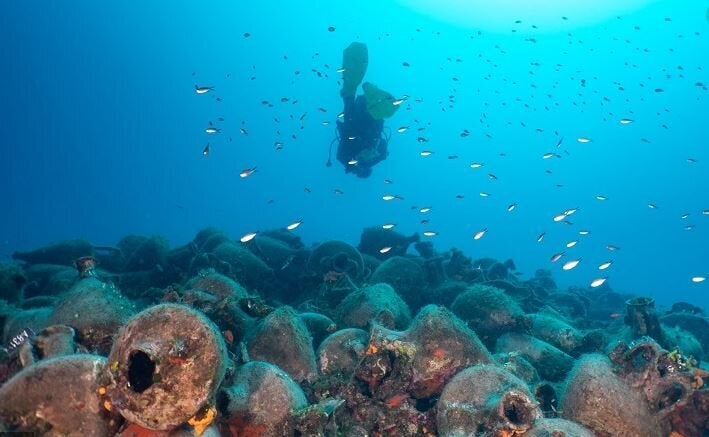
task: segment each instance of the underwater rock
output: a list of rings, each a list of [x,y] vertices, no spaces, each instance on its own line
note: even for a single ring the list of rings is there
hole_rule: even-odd
[[[573,358],[564,352],[545,342],[529,335],[517,333],[508,333],[498,338],[495,350],[499,353],[517,353],[523,357],[533,365],[542,378],[554,382],[562,380],[573,366]]]
[[[68,291],[61,296],[49,319],[49,324],[62,324],[70,326],[76,330],[79,342],[91,351],[104,355],[109,351],[115,335],[119,330],[135,312],[133,304],[127,299],[111,284],[107,284],[95,278],[90,277],[81,280]]]
[[[70,289],[79,279],[78,273],[76,268],[61,265],[47,264],[35,264],[26,269],[25,273],[28,279],[25,289],[25,298],[43,295],[58,295]]]
[[[218,411],[224,416],[225,435],[240,436],[283,437],[294,435],[294,427],[291,415],[293,411],[307,406],[307,401],[301,389],[284,371],[273,365],[265,362],[251,361],[238,368],[232,379],[232,385],[219,391],[217,398]]]
[[[273,270],[268,265],[246,248],[231,242],[224,242],[214,249],[213,254],[220,260],[227,263],[230,267],[228,275],[250,290],[256,291],[260,292],[266,296],[273,295],[275,291],[275,278]]]
[[[335,322],[327,316],[318,313],[310,312],[304,312],[299,314],[299,316],[306,326],[313,339],[313,347],[317,348],[321,341],[337,329]]]
[[[246,338],[246,344],[248,349],[249,357],[254,360],[265,361],[276,365],[290,375],[296,382],[311,381],[317,374],[317,369],[311,336],[306,326],[293,309],[287,306],[282,306],[275,310],[259,322]]]
[[[468,288],[455,299],[451,307],[452,311],[472,328],[485,344],[489,346],[494,345],[496,338],[507,332],[527,332],[531,323],[517,303],[500,289],[479,284],[475,284]]]
[[[443,307],[428,305],[420,310],[409,329],[399,332],[389,330],[376,324],[371,329],[366,355],[356,373],[356,377],[369,385],[369,390],[382,400],[408,393],[412,398],[425,399],[440,393],[447,381],[459,370],[473,364],[492,362],[492,358],[475,334],[449,311]]]
[[[568,420],[555,418],[545,418],[543,419],[537,420],[532,428],[523,435],[526,437],[595,437],[592,431],[574,422]]]
[[[583,334],[570,325],[555,317],[543,314],[531,314],[529,316],[532,322],[531,334],[535,337],[546,342],[567,353],[573,356],[578,356],[584,349],[586,345]]]
[[[94,355],[69,355],[41,361],[25,369],[0,387],[0,416],[3,422],[11,426],[12,431],[40,434],[76,436],[80,437],[113,435],[118,426],[118,421],[101,405],[97,394],[99,389],[98,376],[106,362],[105,358]]]
[[[493,365],[477,365],[461,371],[447,383],[437,403],[437,413],[438,431],[440,436],[487,435],[511,435],[522,434],[533,426],[536,420],[542,417],[541,411],[537,408],[536,403],[525,383],[510,373]]]
[[[590,354],[582,356],[572,370],[566,383],[566,391],[562,394],[561,409],[563,417],[578,423],[588,428],[597,435],[620,436],[656,437],[667,435],[661,428],[655,417],[651,413],[647,403],[643,396],[615,374],[608,359],[602,355]]]
[[[384,229],[380,226],[364,228],[361,234],[358,249],[362,254],[366,254],[374,257],[378,259],[383,260],[396,256],[404,256],[406,253],[410,244],[418,242],[420,238],[416,232],[410,236],[406,236],[395,231]],[[381,249],[385,247],[391,247],[389,251],[382,253]]]
[[[344,242],[336,240],[332,240],[320,244],[313,250],[308,261],[308,270],[318,275],[324,276],[331,272],[339,274],[347,274],[351,279],[356,281],[363,278],[366,273],[362,256],[358,250],[350,245]]]
[[[411,320],[411,314],[407,305],[389,284],[378,283],[352,292],[336,307],[338,323],[345,327],[365,328],[369,326],[370,321],[375,321],[388,328],[405,329]]]
[[[342,374],[348,377],[352,374],[364,356],[368,341],[368,335],[366,331],[354,328],[348,328],[336,331],[324,339],[317,350],[318,366],[320,373],[324,375],[333,374]]]
[[[20,266],[13,262],[0,262],[0,299],[4,299],[12,303],[18,303],[23,297],[23,288],[28,280]]]
[[[67,240],[50,245],[36,250],[25,252],[16,252],[11,256],[15,259],[23,261],[28,265],[41,264],[56,264],[60,265],[73,266],[76,259],[86,256],[95,256],[94,248],[88,241],[82,240]]]
[[[390,285],[405,302],[413,309],[418,309],[425,301],[424,291],[425,289],[425,277],[424,272],[421,266],[411,259],[397,256],[385,260],[372,274],[370,280],[371,283],[385,283]]]
[[[102,381],[106,387],[104,399],[127,420],[149,429],[158,430],[167,430],[175,428],[197,414],[204,407],[212,402],[215,394],[224,377],[228,363],[226,345],[216,326],[204,315],[184,305],[161,304],[143,311],[131,319],[118,335],[108,358],[108,365],[103,374]]]

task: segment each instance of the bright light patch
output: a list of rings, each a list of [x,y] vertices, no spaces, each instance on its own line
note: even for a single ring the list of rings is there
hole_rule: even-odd
[[[640,9],[658,0],[596,0],[590,1],[570,0],[403,0],[397,1],[433,18],[446,21],[465,27],[500,32],[508,32],[512,29],[517,29],[521,32],[533,31],[538,32],[552,31],[593,24]],[[538,29],[531,29],[532,24]],[[522,23],[515,23],[518,19]]]

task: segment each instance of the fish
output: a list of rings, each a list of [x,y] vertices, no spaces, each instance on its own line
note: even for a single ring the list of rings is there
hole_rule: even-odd
[[[542,157],[542,159],[547,159],[551,158],[555,156],[555,154],[551,152],[547,152],[549,153],[545,153]]]
[[[596,200],[603,201],[604,201],[609,199],[605,196],[601,195],[597,195],[595,196]]]
[[[409,96],[408,95],[404,95],[397,99],[393,100],[392,103],[393,106],[398,106],[400,105],[407,100],[408,100]]]
[[[693,276],[691,279],[692,282],[695,283],[699,283],[704,282],[707,278],[704,276]]]
[[[608,268],[612,265],[612,261],[608,261],[601,263],[598,267],[599,270],[604,270]]]
[[[485,192],[481,192],[479,193],[480,197],[489,197],[490,195],[489,193]]]
[[[607,279],[606,277],[595,278],[590,284],[590,287],[593,288],[599,287],[605,283]]]
[[[543,232],[539,234],[537,238],[537,242],[542,242],[545,236],[545,233]]]
[[[240,242],[243,243],[245,243],[250,241],[254,239],[254,238],[257,234],[257,232],[250,232],[245,234],[240,238]]]
[[[240,133],[243,135],[248,136],[248,132],[245,128],[241,127],[242,128],[239,128]]]
[[[379,253],[384,254],[385,254],[391,250],[393,248],[390,246],[385,246],[379,250]]]
[[[218,133],[222,130],[215,127],[210,125],[210,126],[206,128],[205,127],[205,132],[209,134],[213,134]]]
[[[475,162],[474,162],[470,164],[470,167],[474,169],[483,167],[484,165],[483,163]]]
[[[634,120],[627,118],[623,118],[619,120],[619,123],[622,125],[626,125],[630,124],[634,122]]]
[[[486,234],[487,230],[487,228],[485,228],[483,229],[478,231],[473,235],[473,239],[475,240],[479,240]]]
[[[579,233],[581,235],[589,235],[590,233],[590,231],[586,230],[580,230]]]
[[[612,245],[608,244],[610,245],[606,245],[606,249],[610,251],[616,251],[620,249],[619,247]]]
[[[657,206],[656,205],[652,203],[648,203],[647,205],[649,209],[657,209]]]
[[[578,137],[577,140],[578,142],[583,144],[591,142],[591,139],[587,137]]]
[[[616,319],[622,316],[622,314],[617,312],[616,312],[608,314],[610,315],[608,316],[613,319]]]
[[[399,133],[403,133],[405,132],[410,128],[407,126],[402,126],[397,129],[398,134]]]
[[[384,201],[399,200],[403,200],[403,197],[397,195],[385,194],[387,195],[383,195],[382,198]]]
[[[704,210],[702,211],[702,215],[709,215],[709,209]]]
[[[387,184],[392,184],[393,182],[392,180],[388,179],[384,179],[384,183]]]
[[[679,218],[683,219],[687,219],[690,215],[690,213],[685,213]]]
[[[694,225],[690,225],[692,224],[688,225],[687,225],[683,227],[683,230],[688,231],[690,231],[694,229]]]
[[[578,208],[570,208],[572,209],[568,209],[562,213],[566,216],[568,216],[572,215],[578,211]]]
[[[555,254],[551,256],[550,261],[553,263],[557,262],[560,258],[562,258],[565,253],[566,252],[558,252],[560,253],[555,253]]]
[[[302,223],[302,219],[298,220],[297,220],[287,225],[286,228],[288,230],[293,230],[299,227]]]
[[[382,228],[386,230],[388,230],[393,228],[397,225],[393,223],[388,223],[383,225],[382,224]]]
[[[437,235],[439,234],[435,231],[425,231],[424,230],[423,235],[427,237],[432,237]]]
[[[212,86],[201,86],[195,85],[195,92],[198,94],[204,94],[214,90],[214,87]]]
[[[433,151],[425,150],[420,152],[420,156],[422,156],[424,157],[432,155],[434,153]]]
[[[567,214],[561,213],[553,217],[553,221],[555,222],[559,222],[565,219]]]
[[[509,212],[511,212],[515,209],[517,205],[516,203],[511,203],[513,204],[508,205],[507,210]]]
[[[580,257],[579,259],[571,260],[566,262],[562,267],[562,268],[564,271],[568,271],[574,269],[581,261]]]
[[[419,209],[419,212],[422,213],[427,213],[433,208],[431,207],[423,207]]]
[[[339,195],[345,194],[344,193],[341,189],[337,188],[334,189],[334,194]]]
[[[575,240],[574,240],[567,242],[566,245],[567,248],[571,248],[575,246],[578,242]]]
[[[252,167],[254,168],[249,168],[242,170],[239,174],[240,177],[242,178],[246,178],[253,174],[256,171],[257,167]]]
[[[353,160],[348,161],[348,165],[355,165],[359,162],[355,159],[351,159]]]
[[[210,151],[210,143],[207,143],[207,144],[204,148],[202,152],[202,155],[206,157],[207,156],[209,155]]]

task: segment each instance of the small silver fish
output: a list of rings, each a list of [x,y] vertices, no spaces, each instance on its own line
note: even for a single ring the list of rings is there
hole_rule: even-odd
[[[474,234],[473,239],[475,240],[479,240],[486,234],[487,230],[487,228],[485,228],[483,229],[478,231]]]
[[[562,267],[562,268],[564,271],[568,271],[574,269],[581,261],[580,257],[579,259],[569,261],[565,263]]]
[[[555,254],[551,256],[550,261],[553,263],[557,262],[565,253],[566,252],[558,252],[560,253],[555,253]]]
[[[245,233],[240,239],[240,243],[244,243],[248,242],[254,239],[254,237],[258,234],[255,232]]]
[[[201,86],[195,85],[195,92],[198,94],[204,94],[209,92],[210,91],[214,90],[214,87],[212,86]]]

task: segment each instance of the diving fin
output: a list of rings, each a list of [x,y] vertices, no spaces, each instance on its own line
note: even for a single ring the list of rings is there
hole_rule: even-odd
[[[342,66],[343,70],[342,75],[343,85],[341,91],[341,96],[346,97],[354,97],[356,93],[357,88],[362,81],[366,72],[368,64],[368,51],[367,47],[364,43],[354,42],[349,45],[343,52]]]

